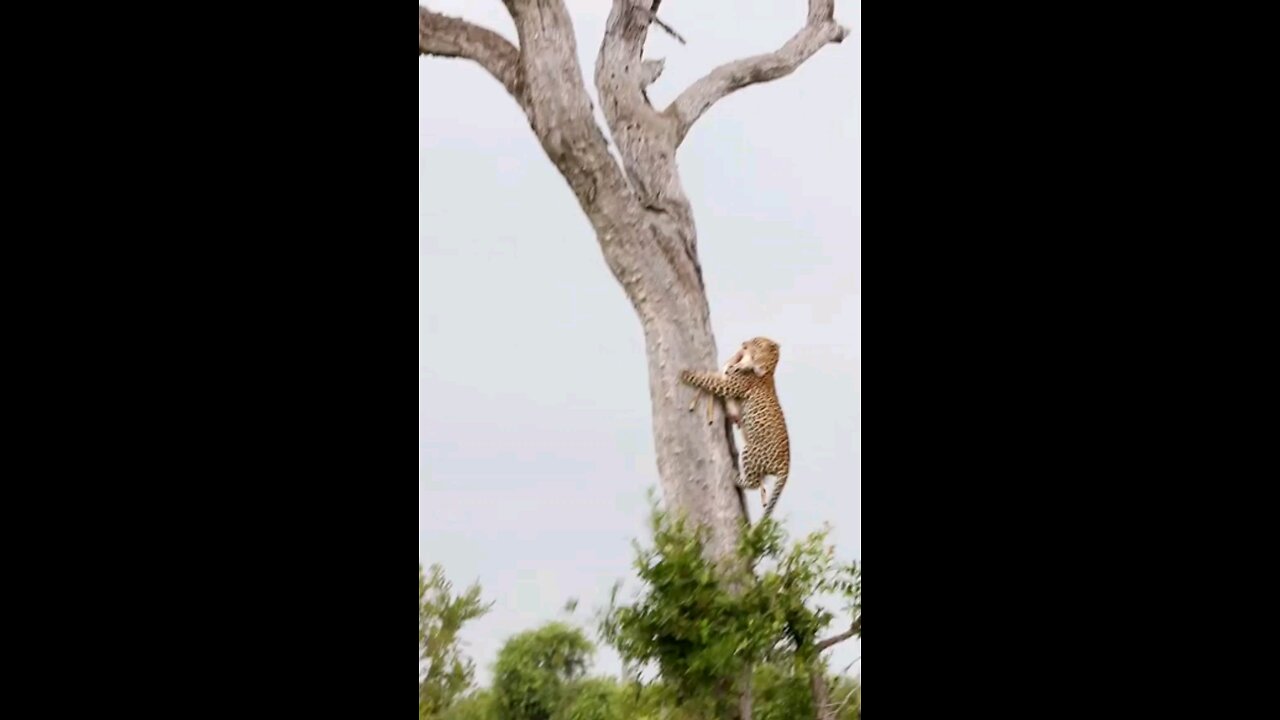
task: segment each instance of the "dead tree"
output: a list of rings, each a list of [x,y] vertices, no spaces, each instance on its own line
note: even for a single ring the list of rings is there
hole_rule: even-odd
[[[725,64],[685,89],[669,107],[659,111],[650,104],[644,90],[662,74],[662,62],[643,59],[643,47],[661,0],[614,0],[595,68],[595,85],[621,165],[610,152],[608,141],[593,116],[593,104],[585,86],[572,22],[563,0],[503,0],[517,29],[518,44],[473,23],[419,8],[419,54],[468,59],[482,66],[505,87],[525,114],[543,149],[568,183],[592,225],[607,264],[627,294],[640,319],[646,342],[657,462],[666,503],[711,530],[709,551],[719,558],[732,554],[745,516],[745,500],[733,482],[738,472],[723,411],[712,427],[688,410],[692,390],[679,384],[680,369],[711,368],[720,366],[698,254],[696,224],[677,171],[676,152],[696,121],[718,101],[741,88],[786,77],[826,45],[843,41],[848,32],[833,20],[834,0],[809,0],[807,23],[777,51]]]

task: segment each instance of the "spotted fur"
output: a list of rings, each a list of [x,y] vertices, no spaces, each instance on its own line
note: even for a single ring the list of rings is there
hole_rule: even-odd
[[[707,411],[707,425],[714,424],[714,409],[716,396],[709,393],[698,393],[690,404],[689,411],[694,412],[697,407],[698,401],[705,396]],[[745,347],[737,352],[726,364],[721,371],[721,375],[727,375],[735,370],[740,372],[747,371],[752,371],[752,368],[741,365],[746,351]],[[733,425],[740,425],[741,417],[741,410],[739,402],[734,398],[724,398],[727,419]]]
[[[741,404],[741,427],[745,442],[742,454],[743,478],[738,485],[745,489],[761,489],[763,497],[768,495],[762,484],[769,475],[776,478],[774,491],[765,503],[764,518],[772,515],[789,478],[790,464],[790,443],[784,415],[777,397],[774,377],[780,358],[779,345],[768,338],[757,338],[746,342],[727,372],[709,373],[682,372],[681,379],[684,383],[719,397],[737,401]]]

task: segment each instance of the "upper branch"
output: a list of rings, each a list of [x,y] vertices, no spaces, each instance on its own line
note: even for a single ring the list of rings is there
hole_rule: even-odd
[[[445,57],[470,59],[478,63],[500,82],[527,112],[529,105],[522,74],[519,50],[499,34],[461,19],[447,16],[430,11],[419,6],[419,54]]]
[[[743,59],[720,66],[685,90],[665,112],[674,116],[677,123],[677,142],[682,142],[695,122],[715,103],[736,91],[751,85],[777,80],[790,74],[828,44],[843,42],[849,32],[834,20],[834,0],[809,0],[809,10],[806,25],[776,52]]]
[[[622,93],[634,95],[633,99],[638,102],[642,76],[653,70],[652,66],[646,71],[642,66],[642,57],[649,26],[660,0],[613,0],[612,8],[607,20],[605,34],[597,60],[595,81],[604,101],[609,102]],[[606,94],[614,97],[605,99]]]

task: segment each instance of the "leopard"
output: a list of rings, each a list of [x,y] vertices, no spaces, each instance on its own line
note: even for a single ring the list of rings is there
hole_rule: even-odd
[[[760,489],[765,519],[770,518],[776,509],[781,495],[789,480],[791,456],[789,435],[784,414],[777,393],[775,376],[780,360],[780,344],[766,337],[758,337],[745,342],[726,372],[698,372],[686,370],[681,373],[681,382],[704,392],[739,403],[741,411],[739,423],[744,439],[742,454],[743,477],[738,481],[739,487],[748,490]],[[771,495],[763,484],[768,477],[776,478]]]

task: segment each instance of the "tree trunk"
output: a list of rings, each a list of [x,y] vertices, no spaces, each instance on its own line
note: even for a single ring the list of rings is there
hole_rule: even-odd
[[[659,473],[667,505],[710,529],[710,552],[717,560],[732,556],[746,515],[745,498],[736,485],[738,469],[731,445],[733,435],[718,402],[715,424],[708,426],[701,412],[690,413],[688,408],[695,391],[679,382],[679,371],[686,369],[711,369],[719,366],[716,342],[711,328],[709,303],[700,281],[695,285],[677,279],[693,277],[695,257],[663,257],[665,263],[675,262],[658,274],[676,282],[647,283],[636,306],[645,334],[653,419],[653,432]],[[672,237],[655,237],[658,242],[670,246]],[[691,226],[680,234],[686,237],[693,235]]]
[[[693,522],[710,530],[708,551],[717,562],[733,557],[746,514],[746,498],[737,486],[738,469],[732,431],[718,402],[714,424],[708,425],[702,412],[688,412],[696,392],[679,381],[680,370],[719,368],[717,348],[710,320],[710,309],[693,245],[696,234],[691,217],[684,223],[635,207],[626,210],[627,223],[615,223],[616,212],[587,206],[607,262],[627,292],[643,328],[648,363],[653,432],[658,471],[667,508],[684,514]],[[648,248],[646,253],[632,252],[638,248]]]

